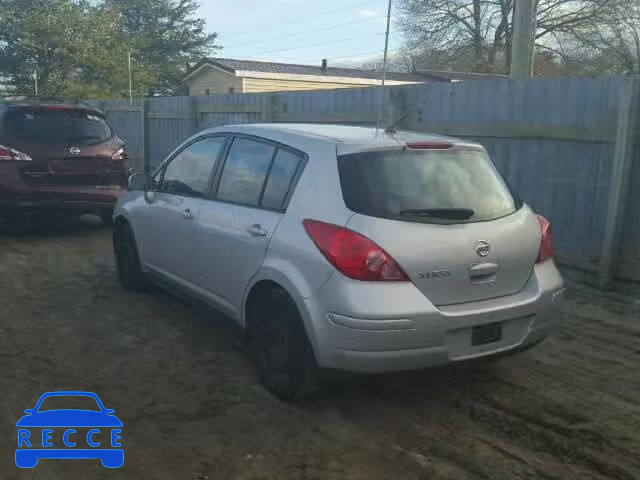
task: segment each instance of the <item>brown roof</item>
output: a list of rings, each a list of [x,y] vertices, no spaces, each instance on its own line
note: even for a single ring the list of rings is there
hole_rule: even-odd
[[[378,70],[365,70],[352,68],[328,67],[324,71],[320,65],[306,65],[231,59],[219,58],[205,58],[189,70],[185,78],[191,76],[197,69],[206,64],[213,65],[234,74],[238,71],[252,71],[272,73],[340,77],[346,77],[368,79],[380,79],[382,72]],[[387,71],[386,79],[397,81],[420,82],[451,82],[449,78],[430,74],[425,72],[409,73]]]

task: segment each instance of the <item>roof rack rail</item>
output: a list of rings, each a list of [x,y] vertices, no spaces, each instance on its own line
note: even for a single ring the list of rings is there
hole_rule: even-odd
[[[0,98],[5,101],[32,101],[41,102],[74,103],[74,102],[64,98],[55,96],[51,96],[28,94],[12,94],[8,95],[4,95]]]
[[[19,95],[14,94],[12,95],[0,95],[0,103],[20,102],[49,103],[64,103],[81,107],[95,111],[102,112],[102,110],[98,106],[82,100],[72,100],[54,96],[34,95],[33,94]]]

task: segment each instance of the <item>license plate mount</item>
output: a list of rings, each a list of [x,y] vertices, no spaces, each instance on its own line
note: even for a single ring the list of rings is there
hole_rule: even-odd
[[[472,328],[471,346],[478,346],[496,342],[502,340],[502,336],[503,330],[501,321],[500,322],[477,326]]]

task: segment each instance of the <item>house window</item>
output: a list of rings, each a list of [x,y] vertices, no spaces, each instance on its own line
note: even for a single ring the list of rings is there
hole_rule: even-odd
[[[229,87],[228,91],[230,95],[231,94],[234,94],[235,92],[235,88],[233,87]]]
[[[205,89],[205,95],[207,95],[207,96],[211,94],[211,93],[210,89]]]

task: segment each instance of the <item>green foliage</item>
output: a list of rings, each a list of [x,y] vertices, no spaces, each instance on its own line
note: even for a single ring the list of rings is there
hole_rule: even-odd
[[[134,92],[136,96],[158,93],[171,94],[177,89],[188,62],[194,62],[214,49],[215,34],[206,34],[204,21],[194,16],[198,4],[192,0],[107,0],[99,2],[86,0],[0,0],[0,77],[14,84],[19,92],[33,93],[34,84],[33,73],[38,72],[39,94],[89,99],[112,98],[128,95],[128,53],[132,51],[132,65]]]

